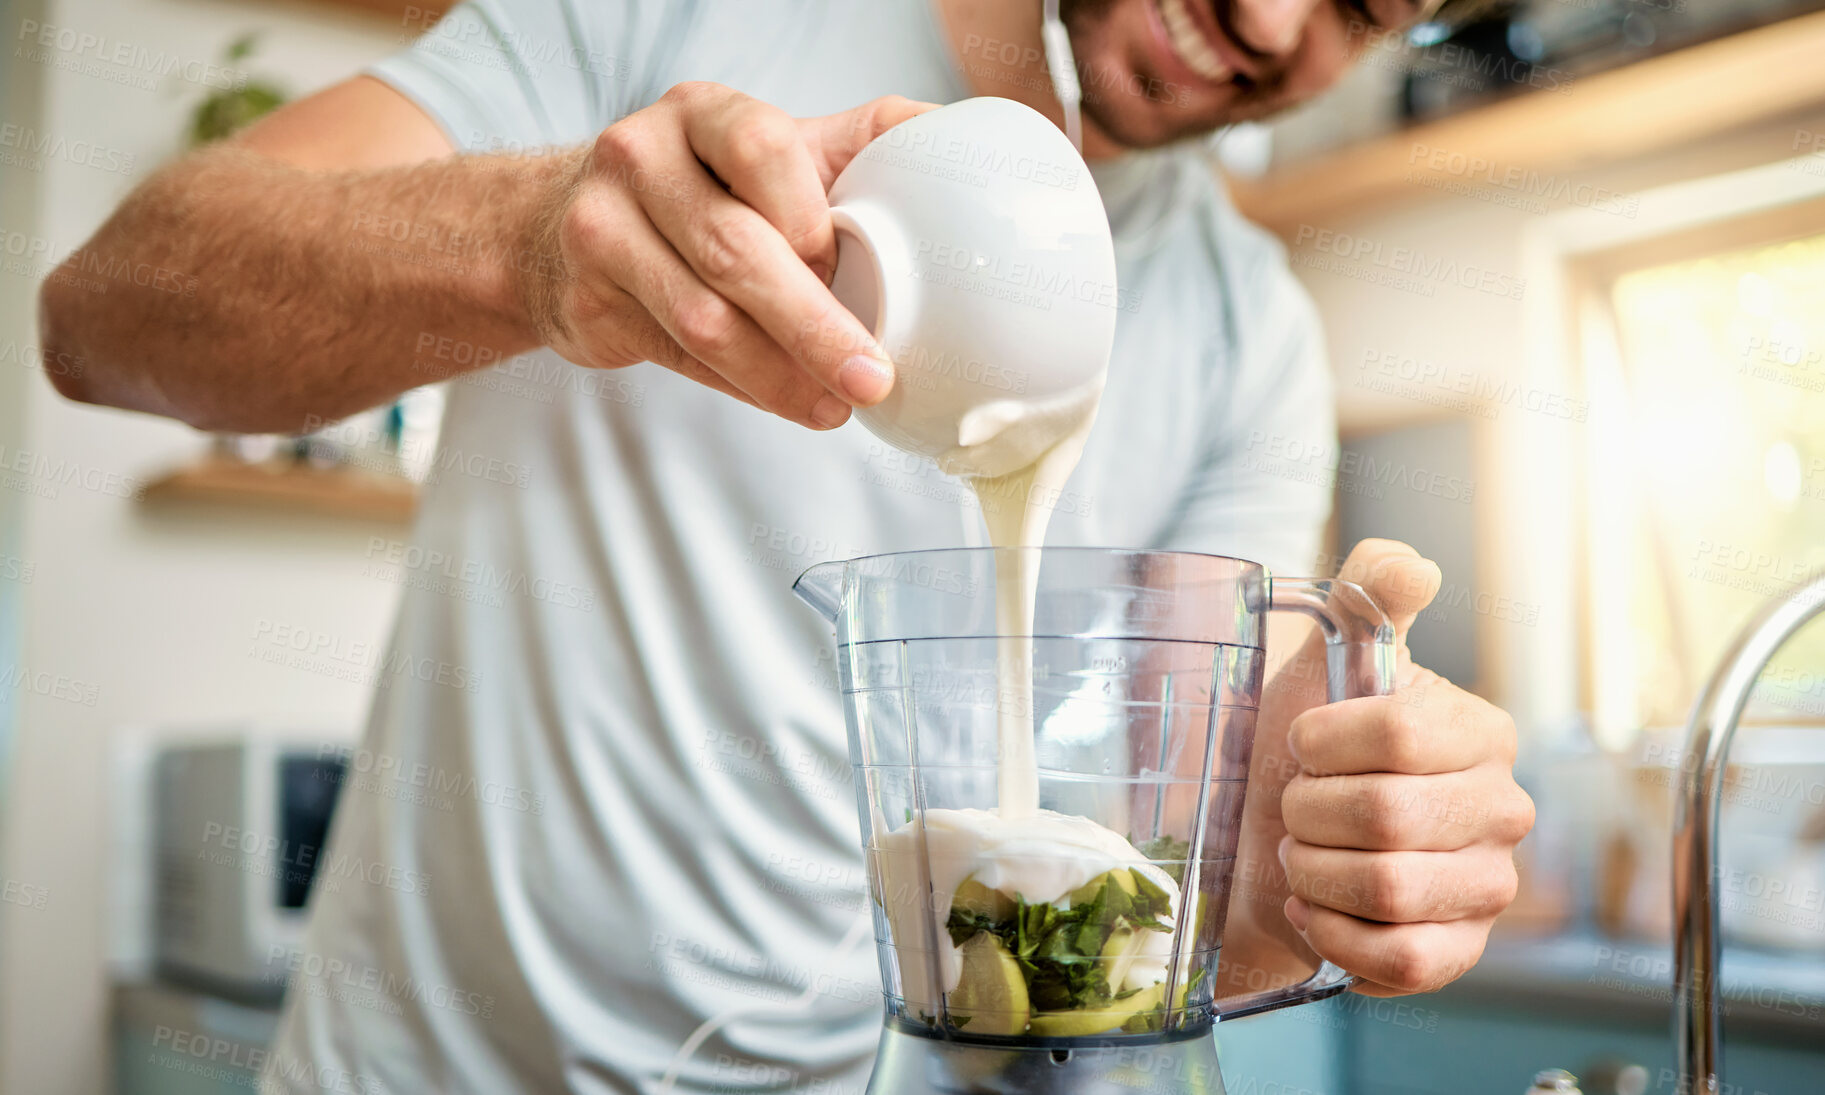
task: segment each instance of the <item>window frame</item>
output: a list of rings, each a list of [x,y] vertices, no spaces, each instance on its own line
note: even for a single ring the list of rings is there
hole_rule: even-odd
[[[1526,359],[1532,382],[1592,398],[1592,358],[1610,357],[1612,367],[1626,370],[1614,308],[1614,286],[1620,277],[1639,270],[1825,234],[1825,160],[1804,156],[1639,191],[1638,217],[1626,220],[1584,208],[1544,216],[1523,235],[1523,255],[1529,275]],[[1593,475],[1603,474],[1591,458],[1594,439],[1587,430],[1570,452],[1549,466],[1531,485],[1536,506],[1556,497],[1571,514],[1571,527],[1539,587],[1551,590],[1553,575],[1560,581],[1555,599],[1567,626],[1531,638],[1537,644],[1558,644],[1558,650],[1537,648],[1514,664],[1543,668],[1550,680],[1538,702],[1550,713],[1584,712],[1600,746],[1630,749],[1646,725],[1616,726],[1613,701],[1598,681],[1602,633],[1615,623],[1604,614],[1617,612],[1604,598],[1626,599],[1626,589],[1602,581],[1596,528],[1604,516],[1595,512]],[[1545,445],[1561,444],[1541,422],[1517,422],[1506,444],[1510,453],[1540,453]],[[1503,693],[1520,696],[1519,681],[1504,681]],[[1745,721],[1745,725],[1796,723],[1790,719]],[[1712,665],[1694,666],[1700,687]]]

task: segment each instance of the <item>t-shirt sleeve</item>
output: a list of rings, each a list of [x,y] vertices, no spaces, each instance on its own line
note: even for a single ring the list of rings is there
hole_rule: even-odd
[[[1235,342],[1236,368],[1211,398],[1211,428],[1198,469],[1188,484],[1162,546],[1174,550],[1203,551],[1254,559],[1281,573],[1304,575],[1312,570],[1330,512],[1338,447],[1333,386],[1315,306],[1285,264],[1283,249],[1272,243],[1264,245],[1244,275],[1230,280],[1237,326]]]
[[[648,101],[647,75],[690,23],[690,4],[668,4],[652,0],[465,0],[432,26],[407,29],[419,33],[409,46],[369,67],[366,72],[398,90],[432,116],[459,149],[470,151],[513,150],[580,142]]]

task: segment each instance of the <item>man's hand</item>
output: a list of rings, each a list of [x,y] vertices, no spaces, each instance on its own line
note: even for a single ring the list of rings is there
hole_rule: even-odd
[[[824,119],[794,120],[783,111],[723,86],[692,82],[672,88],[656,103],[609,126],[579,158],[579,165],[536,228],[535,250],[554,255],[561,277],[541,271],[523,279],[522,293],[541,336],[565,357],[585,366],[615,368],[650,359],[717,390],[796,422],[822,429],[842,425],[853,406],[871,406],[887,396],[893,382],[892,362],[826,287],[837,254],[826,192],[842,168],[876,135],[932,106],[890,96]]]
[[[1365,979],[1356,991],[1380,996],[1433,991],[1457,978],[1479,960],[1495,917],[1514,899],[1517,883],[1512,851],[1533,825],[1533,804],[1511,777],[1517,737],[1507,714],[1411,662],[1404,640],[1415,617],[1437,595],[1440,570],[1402,543],[1368,539],[1353,550],[1339,576],[1361,585],[1390,618],[1399,641],[1395,692],[1389,696],[1325,703],[1322,644],[1315,638],[1271,682],[1263,698],[1243,839],[1243,858],[1275,856],[1280,871],[1257,861],[1239,907],[1232,901],[1231,931],[1240,935],[1247,955],[1224,973],[1222,995],[1297,978],[1293,965],[1273,952],[1316,954]]]

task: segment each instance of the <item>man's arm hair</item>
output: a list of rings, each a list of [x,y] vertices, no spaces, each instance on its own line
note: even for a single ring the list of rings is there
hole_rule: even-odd
[[[416,387],[539,345],[530,310],[542,279],[555,279],[537,239],[584,154],[582,148],[532,156],[452,155],[449,140],[423,111],[381,81],[360,77],[283,108],[231,142],[188,154],[142,182],[86,244],[46,279],[40,295],[40,331],[45,354],[68,354],[86,364],[80,376],[54,375],[57,389],[68,398],[170,416],[200,428],[248,432],[302,432],[312,420],[339,418]],[[429,339],[436,346],[469,343],[459,352],[427,357],[416,352]]]

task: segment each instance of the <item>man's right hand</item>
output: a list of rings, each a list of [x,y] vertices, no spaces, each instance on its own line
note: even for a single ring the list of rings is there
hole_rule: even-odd
[[[617,368],[648,360],[794,422],[825,430],[843,424],[853,406],[871,406],[886,397],[894,380],[888,355],[826,287],[837,256],[827,196],[835,177],[868,142],[887,129],[933,106],[896,97],[882,98],[843,113],[801,121],[729,87],[687,82],[603,131],[542,210],[532,238],[544,261],[520,276],[520,296],[543,340],[572,362],[589,367]]]
[[[41,288],[41,343],[46,359],[82,362],[51,377],[68,398],[165,415],[214,431],[295,433],[545,344],[582,366],[612,368],[649,360],[797,423],[828,429],[889,394],[893,370],[880,349],[826,287],[836,256],[827,193],[837,174],[873,137],[929,106],[889,97],[825,119],[800,120],[724,87],[688,83],[603,131],[591,145],[529,159],[508,153],[460,155],[425,110],[381,80],[362,75],[282,106],[227,142],[186,155],[154,172]],[[84,256],[107,259],[107,295],[91,291]],[[166,271],[157,285],[130,273]]]

